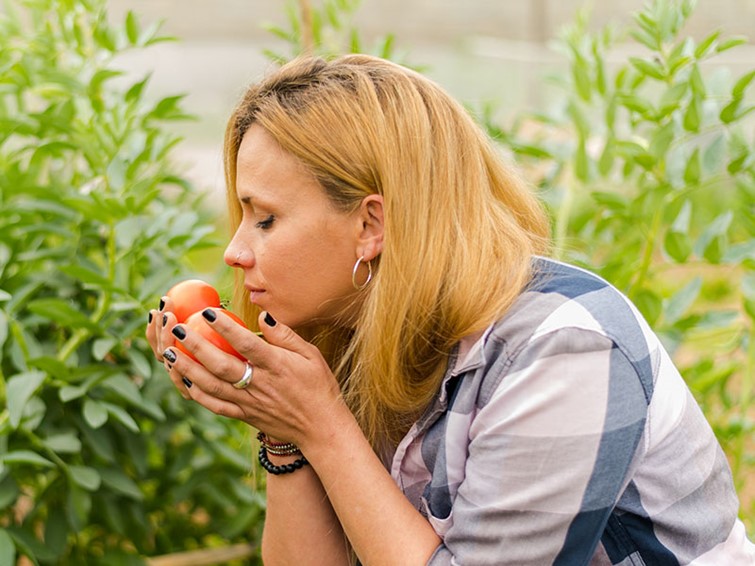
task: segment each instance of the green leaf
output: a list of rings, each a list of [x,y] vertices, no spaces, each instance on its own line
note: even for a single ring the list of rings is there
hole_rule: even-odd
[[[633,301],[637,307],[651,326],[655,324],[662,312],[662,300],[656,293],[647,289],[641,289],[635,296]]]
[[[695,148],[687,163],[684,173],[684,181],[689,185],[697,185],[700,180],[701,167],[699,153],[699,148]]]
[[[122,408],[111,403],[103,402],[101,404],[106,408],[108,413],[132,432],[136,433],[140,432],[138,424],[136,422],[130,414]]]
[[[45,446],[57,453],[70,453],[68,454],[79,453],[81,450],[81,441],[75,433],[71,432],[65,432],[48,436],[44,441]]]
[[[16,429],[20,424],[26,404],[39,387],[45,380],[46,374],[38,371],[32,371],[13,376],[8,381],[6,391],[10,424],[12,428]]]
[[[747,38],[743,37],[732,37],[732,38],[725,40],[718,44],[716,48],[716,52],[719,53],[726,51],[730,49],[747,43]]]
[[[684,115],[683,124],[684,129],[691,132],[698,132],[700,127],[701,117],[701,101],[695,96],[693,96],[689,103]]]
[[[4,464],[30,464],[32,465],[51,468],[56,466],[51,461],[30,450],[15,450],[0,456],[0,462]]]
[[[666,232],[664,239],[664,250],[676,263],[684,263],[689,256],[692,250],[692,245],[688,233],[670,230]]]
[[[672,120],[665,125],[657,129],[651,138],[648,152],[658,160],[660,160],[664,157],[675,137],[676,133],[676,125]]]
[[[106,423],[108,419],[108,411],[106,406],[99,402],[91,399],[87,399],[84,404],[83,413],[84,418],[88,425],[94,429],[97,429]]]
[[[121,470],[112,468],[98,470],[104,484],[119,493],[131,499],[138,501],[143,500],[144,495],[136,483]]]
[[[674,111],[680,106],[681,100],[687,92],[688,86],[688,82],[682,82],[672,86],[665,91],[660,100],[659,111],[662,118]]]
[[[574,170],[577,178],[584,183],[588,181],[590,176],[589,161],[586,149],[586,144],[584,139],[580,138],[575,154],[575,161]]]
[[[60,271],[91,288],[108,290],[114,292],[121,292],[123,291],[115,287],[108,277],[89,268],[79,265],[64,265],[59,267]]]
[[[15,545],[11,537],[4,528],[0,528],[0,564],[11,565],[16,563],[16,550]]]
[[[598,170],[603,177],[607,176],[611,171],[615,157],[615,145],[610,137],[606,142],[605,146],[598,163]]]
[[[88,491],[97,491],[102,483],[102,479],[98,471],[94,468],[87,466],[70,466],[69,469],[71,480],[77,485]]]
[[[142,353],[137,350],[132,348],[132,349],[127,350],[126,354],[137,373],[146,378],[149,378],[152,374],[152,365]]]
[[[667,303],[664,314],[666,324],[673,324],[679,320],[688,310],[692,305],[699,295],[702,285],[702,278],[696,276],[691,282],[675,293]]]
[[[732,96],[735,98],[740,98],[744,96],[744,92],[755,77],[755,69],[740,78],[735,84],[732,90]]]
[[[714,140],[709,144],[703,153],[702,160],[702,165],[703,169],[708,175],[716,172],[722,167],[724,158],[726,153],[726,146],[724,134],[718,134]]]
[[[110,337],[106,337],[104,338],[100,338],[94,341],[92,348],[92,353],[95,359],[101,362],[105,357],[112,349],[118,343],[117,339]]]
[[[622,105],[628,109],[638,113],[644,116],[649,116],[653,114],[654,110],[652,105],[643,97],[636,95],[622,95],[617,97],[617,101]]]
[[[0,308],[0,352],[2,349],[2,347],[7,339],[9,330],[9,326],[8,317],[5,311]]]
[[[660,49],[660,42],[654,33],[650,33],[646,31],[633,29],[629,32],[632,37],[652,51],[656,51]]]
[[[74,483],[69,484],[66,509],[68,516],[68,520],[72,528],[77,532],[83,530],[88,520],[91,510],[92,501],[89,493]]]
[[[125,23],[126,33],[127,37],[132,46],[138,44],[139,34],[140,34],[138,21],[136,16],[132,10],[128,10]]]
[[[64,510],[58,507],[51,507],[48,512],[45,522],[45,531],[44,538],[45,546],[58,557],[58,564],[60,561],[60,557],[65,549],[67,536],[68,526]]]
[[[17,499],[21,493],[18,485],[12,475],[6,474],[4,478],[0,482],[0,509],[9,508]]]
[[[727,250],[727,233],[733,217],[733,211],[727,211],[714,219],[708,226],[698,239],[695,246],[696,253],[714,264],[719,264]]]
[[[739,108],[743,100],[740,96],[731,100],[721,111],[719,116],[720,120],[726,124],[730,123],[736,120]]]
[[[701,100],[705,98],[706,94],[706,90],[705,83],[702,77],[701,73],[697,64],[695,64],[692,69],[690,75],[689,82],[692,92]]]
[[[641,74],[660,80],[666,80],[666,73],[661,64],[657,62],[634,57],[630,57],[629,60],[633,67],[635,67]]]
[[[591,97],[591,81],[587,61],[581,57],[577,57],[572,64],[572,71],[574,82],[578,95],[585,101],[589,101]]]
[[[60,299],[48,298],[46,299],[39,299],[29,303],[28,308],[32,312],[46,318],[55,324],[77,328],[82,327],[97,331],[98,327],[83,314],[74,308],[70,302]]]
[[[695,58],[699,59],[704,58],[713,47],[714,42],[716,41],[721,34],[721,30],[717,30],[710,34],[702,41],[700,43],[695,50],[694,54]]]

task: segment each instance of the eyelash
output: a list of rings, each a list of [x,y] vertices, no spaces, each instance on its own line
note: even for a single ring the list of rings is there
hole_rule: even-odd
[[[274,215],[269,216],[263,220],[256,223],[256,227],[265,230],[270,229],[275,219]]]

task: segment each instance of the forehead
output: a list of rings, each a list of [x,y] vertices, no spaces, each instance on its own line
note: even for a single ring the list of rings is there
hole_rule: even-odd
[[[282,148],[278,143],[265,129],[258,125],[252,125],[243,136],[237,156],[236,173],[236,190],[238,198],[243,201],[269,200],[302,201],[308,202],[313,199],[327,199],[325,192],[309,169],[294,156]]]

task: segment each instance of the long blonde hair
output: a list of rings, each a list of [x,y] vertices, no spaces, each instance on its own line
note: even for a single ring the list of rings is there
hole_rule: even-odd
[[[488,138],[461,105],[430,80],[397,64],[366,55],[347,55],[331,61],[306,56],[290,62],[247,91],[229,120],[224,143],[229,212],[234,231],[241,219],[235,191],[236,159],[241,139],[252,123],[259,124],[313,172],[334,204],[344,210],[354,210],[368,194],[381,194],[384,201],[384,246],[354,332],[319,333],[337,343],[326,348],[346,401],[376,451],[396,444],[437,393],[452,348],[464,336],[483,329],[503,315],[529,280],[532,255],[547,251],[549,222],[538,200],[510,166],[506,165]],[[237,285],[237,304],[251,308],[242,285]]]

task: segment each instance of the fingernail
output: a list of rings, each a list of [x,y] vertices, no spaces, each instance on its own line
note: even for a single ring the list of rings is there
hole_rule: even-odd
[[[162,325],[165,326],[167,325],[168,319],[167,314],[164,314],[162,318]]]
[[[175,353],[170,349],[166,349],[163,353],[164,358],[166,358],[169,362],[174,363],[175,363],[176,359],[177,359]]]
[[[172,329],[172,333],[180,340],[182,340],[186,337],[186,333],[184,329],[179,324]]]
[[[202,311],[202,315],[207,321],[211,322],[215,322],[217,316],[216,314],[212,309],[208,308]]]
[[[153,314],[151,310],[148,314],[148,322],[151,323],[153,319]]]
[[[162,297],[159,304],[159,310],[161,311],[164,309],[165,305],[165,301]]]
[[[191,388],[193,384],[188,378],[184,376],[182,379],[183,382],[187,388]]]
[[[277,323],[277,321],[271,316],[269,312],[268,311],[265,315],[264,320],[267,325],[271,327],[274,327]]]

